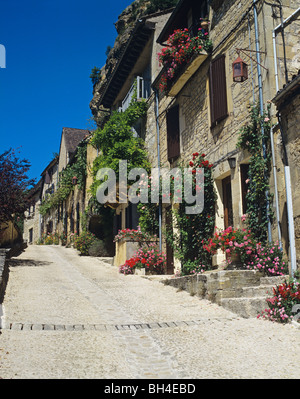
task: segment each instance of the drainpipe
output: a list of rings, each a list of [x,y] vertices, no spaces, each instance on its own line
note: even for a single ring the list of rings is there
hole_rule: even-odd
[[[278,230],[278,239],[280,247],[281,251],[282,249],[282,242],[281,233],[280,222],[279,207],[277,179],[277,175],[275,159],[274,143],[273,138],[273,131],[276,126],[278,126],[278,122],[277,124],[271,127],[270,133],[270,137],[272,154],[274,181],[275,201],[276,207],[277,228]]]
[[[290,168],[288,164],[288,160],[286,148],[284,139],[282,131],[282,127],[280,121],[280,113],[277,114],[281,133],[284,152],[285,156],[284,155],[285,160],[284,173],[285,177],[286,197],[287,204],[288,226],[289,239],[290,255],[290,261],[291,269],[290,271],[291,277],[294,277],[294,273],[295,273],[297,269],[296,250],[295,241],[294,218],[293,213],[292,194],[290,174]]]
[[[158,105],[159,101],[159,97],[158,90],[154,88],[155,96],[155,110],[157,137],[157,149],[158,169],[158,181],[160,185],[160,173],[161,175],[160,168],[160,138],[159,117],[159,109]],[[161,199],[159,199],[159,246],[161,252],[162,250],[162,208]]]
[[[262,84],[262,80],[260,64],[259,42],[258,31],[258,21],[256,5],[256,0],[253,0],[254,19],[255,33],[256,57],[257,59],[258,83],[259,87],[259,94],[260,112],[262,116],[263,114],[263,99]],[[268,234],[269,242],[273,241],[272,240],[272,237],[271,224],[269,216],[268,217]],[[264,140],[262,140],[263,154],[265,160],[266,157],[266,150]],[[269,215],[269,202],[267,198],[267,211]],[[262,128],[262,134],[264,133],[263,126]],[[266,192],[265,195],[268,196],[268,192]]]
[[[280,91],[279,90],[278,77],[277,56],[276,45],[276,36],[277,32],[279,29],[283,30],[285,25],[295,16],[300,12],[300,8],[299,8],[287,18],[283,21],[281,16],[281,23],[276,27],[274,29],[272,33],[273,44],[274,60],[275,79],[276,87],[276,92]]]
[[[284,174],[285,176],[286,198],[287,204],[288,224],[289,240],[290,254],[291,274],[292,278],[297,269],[296,256],[295,237],[294,222],[293,211],[292,198],[291,187],[290,172],[290,168],[288,164],[288,158],[286,149],[285,142],[282,131],[282,127],[280,121],[280,115],[279,111],[277,115],[280,128],[285,158]],[[275,82],[276,89],[276,93],[278,93],[279,89],[278,69],[277,64],[276,38],[276,34],[279,29],[283,30],[285,25],[296,15],[300,12],[300,7],[295,12],[291,14],[288,18],[283,21],[281,13],[281,23],[273,30],[272,35],[273,44],[274,60]]]

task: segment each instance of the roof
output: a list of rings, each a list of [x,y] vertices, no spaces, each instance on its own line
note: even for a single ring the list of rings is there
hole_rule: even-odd
[[[272,102],[276,105],[277,109],[281,109],[284,105],[285,104],[291,100],[294,96],[295,95],[300,93],[300,70],[299,70],[297,75],[293,75],[292,78],[288,83],[284,85],[282,89],[278,91],[276,95],[272,100]]]
[[[46,172],[56,164],[58,164],[58,157],[57,155],[54,159],[53,158],[51,162],[50,160],[50,162],[41,174],[42,177],[45,173],[46,175]]]
[[[36,186],[34,186],[29,190],[28,195],[29,198],[33,197],[36,193],[40,193],[41,192],[42,184],[42,180],[44,179],[40,179],[35,185]]]
[[[165,25],[162,30],[157,39],[157,43],[163,44],[173,32],[176,29],[181,29],[186,28],[187,18],[187,14],[192,5],[196,1],[190,0],[179,0],[176,6]]]
[[[153,26],[145,21],[141,19],[137,23],[132,31],[129,39],[120,55],[116,66],[111,74],[108,78],[106,84],[99,90],[100,97],[97,101],[98,105],[102,105],[106,108],[110,108],[126,80],[128,75],[134,66],[139,56],[153,33]]]
[[[71,154],[75,153],[76,149],[80,142],[90,135],[90,131],[85,129],[80,129],[63,127],[62,137],[64,137],[66,148],[67,151]]]

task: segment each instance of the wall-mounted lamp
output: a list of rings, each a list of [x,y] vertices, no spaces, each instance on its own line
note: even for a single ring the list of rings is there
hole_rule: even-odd
[[[75,185],[77,185],[78,179],[75,175],[72,180],[72,184]]]
[[[236,158],[228,158],[228,162],[229,162],[230,169],[235,169],[236,167]]]
[[[237,48],[236,50],[238,53],[238,58],[234,61],[232,65],[233,71],[233,81],[236,82],[242,82],[248,79],[248,67],[246,63],[241,59],[239,55],[240,53],[241,52],[248,57],[253,61],[260,65],[260,66],[266,70],[268,70],[262,64],[258,63],[255,59],[250,56],[252,55],[248,55],[247,52],[250,52],[250,54],[253,52],[257,53],[266,54],[265,52],[246,49]]]
[[[233,73],[233,81],[236,82],[242,82],[248,79],[248,67],[246,63],[238,56],[238,58],[234,61],[232,65]]]

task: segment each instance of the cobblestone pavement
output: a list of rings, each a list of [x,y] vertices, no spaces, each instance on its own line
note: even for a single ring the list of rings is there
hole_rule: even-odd
[[[300,374],[300,330],[291,325],[282,325],[256,319],[243,319],[217,305],[162,284],[158,280],[140,276],[126,276],[119,274],[117,268],[103,262],[97,258],[80,257],[75,250],[57,246],[30,246],[22,255],[10,261],[9,279],[3,306],[4,310],[0,340],[0,377],[6,379],[166,379],[246,378],[269,379],[287,378],[298,379]]]

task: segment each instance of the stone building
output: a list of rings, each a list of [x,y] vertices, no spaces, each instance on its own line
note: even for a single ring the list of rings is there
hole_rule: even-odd
[[[50,163],[45,169],[42,174],[41,185],[41,203],[44,204],[56,195],[60,187],[62,176],[65,170],[74,164],[79,147],[86,145],[85,141],[90,134],[90,131],[85,129],[63,128],[62,131],[59,153]],[[41,229],[40,238],[46,234],[55,234],[60,237],[64,232],[67,236],[80,231],[80,215],[84,212],[85,206],[85,188],[81,190],[77,187],[77,176],[71,176],[73,188],[67,198],[51,207],[41,215]]]
[[[126,41],[123,52],[118,57],[112,73],[106,74],[104,79],[94,88],[94,94],[90,107],[100,127],[103,122],[99,121],[99,114],[106,110],[106,115],[115,110],[123,112],[127,109],[133,96],[135,89],[137,94],[137,101],[143,99],[147,101],[148,105],[151,110],[155,107],[154,94],[151,85],[158,73],[160,68],[157,55],[161,48],[157,41],[158,36],[172,11],[168,9],[140,17],[131,28],[126,36]],[[135,128],[135,134],[143,139],[145,142],[151,164],[156,165],[158,157],[155,127],[155,118],[150,111],[146,121],[140,121]],[[136,205],[129,202],[118,205],[115,210],[114,227],[114,233],[117,234],[118,230],[127,228],[132,229],[137,229],[139,222],[139,218]]]
[[[276,162],[277,170],[281,170],[280,176],[282,184],[279,191],[281,219],[285,219],[289,222],[282,226],[282,232],[285,236],[289,236],[289,242],[285,241],[286,247],[286,251],[288,251],[290,241],[295,247],[295,252],[291,254],[293,260],[299,269],[300,261],[300,178],[299,174],[300,168],[300,120],[299,116],[300,102],[300,73],[293,76],[283,88],[279,90],[273,100],[273,102],[276,106],[279,124],[275,133],[277,139],[276,154],[277,155]],[[282,173],[283,169],[285,171],[283,179]]]
[[[223,229],[231,225],[235,227],[243,227],[242,217],[245,211],[245,183],[247,179],[247,166],[249,162],[249,153],[237,149],[238,132],[249,119],[249,105],[259,101],[260,107],[266,108],[267,103],[276,95],[276,73],[283,82],[285,64],[289,74],[294,73],[293,67],[299,53],[295,34],[290,34],[284,45],[280,36],[276,42],[278,54],[276,61],[279,66],[276,71],[272,45],[272,32],[282,21],[297,11],[297,2],[282,2],[282,8],[277,4],[271,4],[261,1],[257,2],[247,1],[204,1],[180,0],[158,38],[158,43],[164,45],[171,34],[177,29],[187,28],[190,32],[199,27],[199,19],[208,16],[210,23],[207,31],[213,44],[212,53],[200,56],[174,80],[166,95],[159,94],[159,107],[160,156],[162,163],[174,168],[181,160],[188,161],[195,151],[205,154],[214,165],[213,174],[217,196],[216,226]],[[238,82],[233,81],[233,64],[239,56],[248,67],[247,76]],[[269,235],[274,242],[278,237],[277,223],[270,226]],[[284,235],[286,253],[289,252],[288,236]],[[222,261],[224,255],[220,253],[214,261],[218,264]],[[161,75],[159,75],[153,85],[158,89]],[[285,225],[287,221],[282,214],[279,223]],[[273,119],[276,124],[276,110],[271,109]],[[176,127],[167,121],[176,118]],[[291,31],[298,32],[299,24]],[[169,147],[173,139],[172,149]],[[270,182],[274,182],[273,175]]]
[[[29,196],[31,200],[31,204],[29,208],[25,211],[24,218],[23,235],[23,239],[29,244],[33,244],[37,242],[41,237],[41,216],[39,212],[39,208],[41,201],[41,197],[42,179],[40,179],[38,183],[30,190]]]
[[[182,162],[188,162],[194,152],[204,153],[213,165],[213,176],[217,197],[216,226],[223,230],[229,226],[244,227],[243,218],[245,213],[248,173],[250,153],[237,148],[240,129],[249,122],[249,109],[252,104],[258,103],[262,112],[274,97],[274,104],[279,107],[279,98],[275,97],[280,86],[299,70],[299,24],[296,19],[299,9],[296,1],[285,1],[270,3],[263,1],[239,0],[220,1],[216,0],[179,0],[175,8],[141,18],[136,23],[130,34],[126,36],[126,44],[118,54],[111,69],[106,66],[102,72],[102,81],[94,87],[94,96],[90,106],[96,120],[106,121],[107,111],[123,108],[130,93],[133,79],[137,77],[148,88],[143,94],[148,103],[148,113],[143,135],[152,167],[163,166],[174,168]],[[168,38],[178,29],[187,29],[191,36],[196,36],[200,29],[202,33],[207,34],[212,42],[212,51],[195,55],[189,64],[179,72],[163,94],[159,89],[165,70],[159,65],[158,54],[166,45]],[[276,216],[273,225],[269,224],[268,233],[270,241],[282,240],[285,252],[289,255],[291,246],[285,207],[285,188],[284,173],[272,167],[270,182],[274,200],[270,205]],[[136,227],[138,221],[129,205],[121,205],[116,212],[118,216],[116,224],[119,228]],[[163,248],[168,254],[168,272],[174,271],[173,253],[164,241]],[[162,228],[168,226],[167,206],[162,207]],[[240,68],[241,76],[233,80],[233,65]],[[277,122],[276,110],[273,104],[270,111],[273,124]],[[215,264],[220,264],[225,258],[220,252],[214,259]],[[274,129],[274,144],[279,140],[279,133]],[[200,22],[209,19],[209,27],[202,27]],[[291,174],[295,182],[297,169]],[[296,119],[296,99],[293,108]],[[273,156],[278,157],[278,145]],[[111,54],[108,61],[112,65]]]
[[[81,191],[77,185],[77,176],[72,176],[74,187],[67,199],[60,204],[56,210],[56,214],[57,226],[56,231],[60,236],[63,232],[68,236],[71,234],[79,234],[81,230],[81,215],[85,209],[85,186]],[[78,149],[82,146],[86,146],[86,141],[90,135],[90,131],[85,129],[63,128],[62,133],[59,154],[59,159],[58,168],[60,175],[68,166],[72,166],[75,160]]]
[[[56,155],[53,160],[49,163],[42,173],[41,176],[42,181],[41,186],[41,201],[44,201],[56,191],[59,180],[59,171],[58,167],[59,163],[59,159]],[[56,226],[56,216],[55,209],[50,209],[50,211],[42,218],[41,223],[41,235],[55,232]]]

